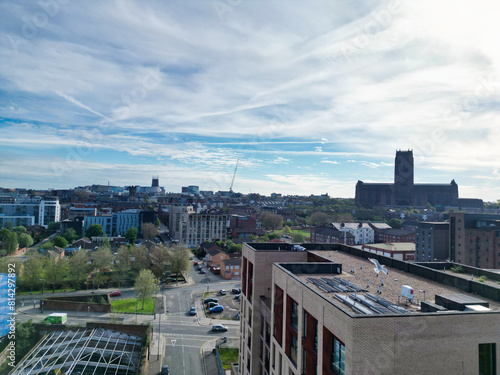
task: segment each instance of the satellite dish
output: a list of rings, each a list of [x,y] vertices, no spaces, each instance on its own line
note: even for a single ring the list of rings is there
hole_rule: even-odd
[[[369,258],[367,259],[372,262],[376,266],[374,269],[378,277],[379,272],[381,271],[388,275],[388,271],[385,267],[384,265],[380,265],[380,264],[377,259]]]

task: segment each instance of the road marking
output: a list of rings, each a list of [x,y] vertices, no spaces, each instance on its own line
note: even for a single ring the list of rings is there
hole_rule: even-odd
[[[172,346],[176,346],[175,345],[177,341],[176,339],[172,340],[171,341]]]

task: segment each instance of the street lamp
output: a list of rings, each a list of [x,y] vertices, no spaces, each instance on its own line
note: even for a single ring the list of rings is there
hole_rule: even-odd
[[[139,297],[142,293],[139,293],[136,298],[136,323],[137,321],[137,313],[138,315],[137,305]]]

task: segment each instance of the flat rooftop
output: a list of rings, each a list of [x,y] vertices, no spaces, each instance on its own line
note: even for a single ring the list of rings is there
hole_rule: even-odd
[[[364,298],[375,302],[375,311],[382,306],[377,314],[420,313],[420,303],[424,301],[434,303],[436,295],[455,295],[460,299],[468,300],[464,296],[472,297],[488,303],[491,310],[500,312],[500,302],[492,300],[476,294],[468,293],[463,290],[386,266],[388,273],[379,272],[378,276],[374,270],[375,264],[366,259],[338,251],[332,250],[309,251],[328,259],[335,263],[342,263],[342,274],[314,274],[296,273],[297,277],[316,291],[332,300],[334,304],[351,313],[366,315],[372,314],[361,307],[367,307],[371,302],[363,303]],[[413,302],[410,302],[402,296],[402,285],[410,286],[414,292]],[[387,304],[395,306],[387,310]],[[352,301],[356,302],[353,307]]]

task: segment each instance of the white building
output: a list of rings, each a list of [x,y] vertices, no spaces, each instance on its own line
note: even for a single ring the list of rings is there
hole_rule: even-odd
[[[0,204],[0,213],[4,218],[0,220],[2,226],[8,221],[12,222],[15,226],[20,225],[42,225],[47,227],[50,222],[59,222],[61,215],[61,207],[58,198],[47,197],[43,199],[31,199],[28,201],[23,201],[11,203]]]
[[[338,230],[347,232],[352,234],[355,238],[355,244],[359,244],[374,243],[374,239],[375,233],[374,229],[371,228],[369,224],[365,223],[332,223],[333,228]]]

